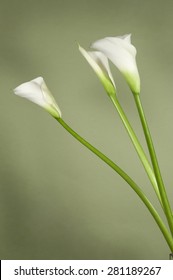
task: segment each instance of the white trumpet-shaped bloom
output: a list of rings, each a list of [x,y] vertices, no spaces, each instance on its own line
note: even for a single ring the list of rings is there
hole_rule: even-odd
[[[109,95],[115,95],[116,93],[116,88],[114,80],[111,73],[107,57],[101,52],[99,51],[87,51],[83,48],[80,46],[79,45],[79,49],[81,53],[85,58],[93,69],[102,83],[108,94]]]
[[[21,97],[23,97],[44,108],[46,110],[54,117],[59,118],[61,117],[61,112],[54,98],[46,85],[43,78],[42,77],[38,77],[28,82],[26,82],[15,88],[14,91],[15,94]]]
[[[136,49],[131,43],[131,34],[126,35],[117,37],[107,37],[99,40],[95,42],[91,45],[91,47],[103,53],[119,70],[124,76],[131,89],[134,94],[139,94],[140,92],[140,79],[136,62],[136,53],[137,53]]]

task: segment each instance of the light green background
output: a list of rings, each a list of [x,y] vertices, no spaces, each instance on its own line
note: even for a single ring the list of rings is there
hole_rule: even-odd
[[[143,0],[68,0],[17,0],[0,0],[0,156],[0,259],[168,259],[169,249],[154,221],[136,195],[124,181],[107,166],[78,143],[53,119],[43,110],[36,105],[12,95],[12,89],[22,83],[41,75],[53,93],[61,109],[64,120],[89,141],[100,149],[129,173],[143,188],[150,197],[156,207],[160,209],[147,177],[117,114],[94,73],[78,51],[77,42],[86,48],[95,40],[107,36],[114,36],[132,33],[132,39],[138,51],[137,61],[142,83],[142,91],[141,95],[152,133],[170,199],[173,206],[173,175],[172,171],[173,139],[172,125],[173,111],[173,1]],[[142,142],[145,145],[136,110],[130,91],[118,71],[112,67],[119,93],[119,98]]]

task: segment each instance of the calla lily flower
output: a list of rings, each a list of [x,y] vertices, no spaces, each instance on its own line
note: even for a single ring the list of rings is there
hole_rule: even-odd
[[[49,90],[46,85],[43,78],[42,77],[38,77],[28,82],[22,84],[14,89],[14,93],[19,96],[25,98],[42,107],[47,111],[54,117],[57,118],[61,118],[61,112],[54,98]]]
[[[79,49],[81,53],[85,58],[93,69],[102,83],[104,87],[108,94],[108,95],[113,96],[111,95],[115,96],[116,94],[116,88],[114,80],[111,73],[107,57],[102,53],[98,51],[87,51],[83,48],[80,46],[79,45]]]
[[[91,47],[103,53],[119,70],[124,76],[131,90],[134,94],[139,94],[140,92],[140,79],[137,67],[136,60],[136,53],[137,53],[136,49],[131,43],[131,34],[130,34],[118,37],[107,37],[99,40],[95,42],[91,45]]]

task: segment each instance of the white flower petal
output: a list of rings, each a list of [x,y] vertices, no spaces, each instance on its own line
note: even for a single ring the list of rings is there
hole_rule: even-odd
[[[124,39],[126,41],[130,44],[131,44],[131,34],[128,34],[124,35],[115,37],[117,38]]]
[[[25,98],[42,107],[48,111],[49,113],[55,117],[61,117],[61,112],[54,98],[49,90],[46,85],[43,78],[42,77],[38,77],[28,82],[22,84],[14,89],[14,93],[19,96]]]
[[[87,51],[83,48],[80,46],[79,45],[79,49],[82,54],[85,58],[96,73],[99,78],[103,84],[108,94],[112,94],[115,95],[116,89],[115,83],[111,72],[110,69],[107,57],[102,53],[98,51]]]
[[[89,51],[88,53],[91,57],[96,63],[100,68],[105,75],[106,76],[110,79],[115,88],[116,88],[114,80],[110,69],[107,57],[100,52],[96,51]]]
[[[37,104],[42,107],[46,106],[45,105],[45,101],[42,95],[42,94],[35,93],[38,92],[38,84],[40,84],[42,83],[41,79],[43,79],[40,77],[36,79],[29,82],[24,83],[14,89],[14,93],[19,96],[22,97],[23,97]]]
[[[136,49],[131,43],[131,34],[126,35],[117,37],[107,37],[103,39],[101,39],[95,42],[91,45],[91,47],[99,51],[103,52],[103,53],[122,73],[125,77],[131,89],[134,93],[139,93],[140,91],[140,79],[136,63]]]

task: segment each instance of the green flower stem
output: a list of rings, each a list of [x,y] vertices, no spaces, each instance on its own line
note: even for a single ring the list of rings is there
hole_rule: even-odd
[[[96,155],[106,163],[114,170],[127,182],[140,198],[148,209],[156,222],[162,233],[172,253],[173,251],[173,240],[168,230],[157,212],[149,200],[143,192],[138,186],[122,169],[106,156],[96,148],[93,146],[78,134],[70,127],[65,123],[63,119],[59,118],[55,118],[69,133],[81,143],[85,146]]]
[[[144,133],[148,147],[153,167],[158,185],[159,190],[163,205],[165,213],[172,235],[173,235],[173,220],[172,211],[170,205],[165,188],[161,174],[157,158],[153,143],[149,129],[144,112],[140,98],[140,96],[134,94],[134,96],[136,104],[140,118]]]
[[[144,151],[138,139],[125,114],[117,98],[110,96],[111,99],[118,112],[123,123],[130,137],[135,148],[142,163],[146,171],[152,185],[160,202],[160,203],[162,207],[162,202],[159,191],[157,183],[154,172],[153,171],[149,162],[148,161]]]

